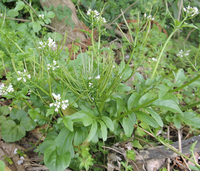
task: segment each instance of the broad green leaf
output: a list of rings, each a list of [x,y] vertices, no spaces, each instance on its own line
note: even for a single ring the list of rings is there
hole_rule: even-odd
[[[150,116],[147,114],[143,112],[139,111],[137,111],[136,113],[135,111],[136,117],[137,115],[138,120],[145,122],[146,124],[151,126],[155,128],[159,127],[158,126],[157,122]]]
[[[63,171],[69,166],[71,159],[71,153],[68,151],[64,153],[61,155],[59,155],[57,151],[57,147],[54,145],[53,145],[49,146],[49,147],[45,149],[44,154],[44,162],[46,166],[47,166],[50,171]]]
[[[141,105],[149,101],[153,98],[152,94],[148,93],[144,94],[139,100],[139,103],[137,104]]]
[[[167,93],[159,99],[164,100],[172,100],[177,104],[179,104],[179,101],[175,94],[169,93],[167,91]]]
[[[119,91],[130,91],[131,89],[131,87],[121,83],[120,84],[117,88],[116,90]]]
[[[90,142],[93,138],[97,132],[97,123],[94,119],[93,121],[90,132],[88,136],[87,141]]]
[[[21,110],[18,110],[16,114],[16,118],[20,121],[21,121],[21,119],[28,116],[28,115],[25,111],[20,109]]]
[[[186,27],[198,29],[198,27],[192,24],[183,24],[182,27]]]
[[[19,11],[22,10],[25,5],[23,1],[19,1],[17,2],[16,3],[16,7],[14,9],[15,11]]]
[[[145,108],[145,110],[147,110],[155,120],[162,128],[163,126],[163,122],[159,114],[154,111],[153,109],[149,108]]]
[[[134,147],[139,149],[143,149],[143,148],[139,142],[138,140],[135,140],[131,142],[133,146]]]
[[[55,140],[58,135],[55,131],[51,131],[50,133],[49,131],[43,143],[39,145],[39,150],[41,153],[45,153],[44,152],[45,149],[53,144],[55,144]]]
[[[13,9],[11,9],[12,10],[9,10],[7,15],[9,16],[7,17],[15,17],[19,15],[19,12]]]
[[[63,35],[59,33],[55,32],[52,34],[52,38],[56,41],[61,41],[63,39]]]
[[[3,106],[1,107],[0,108],[0,115],[6,115],[10,114],[10,110],[8,106]]]
[[[101,118],[109,129],[112,131],[114,131],[114,125],[112,121],[109,117],[105,116],[102,116]]]
[[[188,125],[198,128],[200,128],[200,118],[195,116],[197,115],[193,112],[185,112],[184,111],[183,116],[179,116],[181,120],[187,124]]]
[[[128,110],[130,110],[134,107],[137,106],[140,98],[141,97],[140,94],[139,94],[135,92],[133,93],[132,93],[128,100],[127,104]]]
[[[179,69],[177,73],[175,75],[175,82],[174,86],[178,87],[182,85],[187,79],[184,73],[184,70],[183,69]]]
[[[199,170],[196,166],[190,165],[189,164],[189,168],[193,171],[199,171]]]
[[[88,133],[87,129],[84,127],[80,127],[82,128],[77,128],[75,133],[74,140],[74,145],[77,146],[84,142],[86,140]]]
[[[126,154],[128,159],[134,160],[135,162],[135,158],[136,152],[133,150],[127,150]]]
[[[53,115],[55,113],[55,109],[53,108],[49,108],[51,109],[47,109],[46,117],[50,116],[48,115]]]
[[[145,81],[143,75],[137,72],[136,71],[136,75],[139,81],[142,83]]]
[[[174,123],[176,128],[180,129],[181,127],[181,119],[177,116],[176,115],[173,119]]]
[[[24,127],[25,129],[25,131],[30,131],[34,129],[37,125],[36,122],[34,122],[31,118],[27,117],[23,117],[21,120],[20,125]]]
[[[0,161],[0,171],[4,171],[5,167],[5,163],[1,160]]]
[[[32,22],[32,24],[34,32],[37,32],[41,30],[41,26],[39,22]]]
[[[6,117],[1,115],[0,118],[0,124],[4,123],[6,121]]]
[[[82,111],[78,111],[80,112],[77,112],[71,115],[70,117],[73,122],[82,122],[84,126],[88,126],[92,124],[93,120],[88,114],[89,113]]]
[[[170,111],[174,113],[180,113],[182,116],[183,114],[176,102],[175,102],[172,100],[163,100],[159,99],[155,101],[151,104],[153,105]]]
[[[125,103],[124,99],[118,98],[116,99],[117,107],[117,114],[120,115],[122,111],[123,112],[124,111],[126,106],[126,101]]]
[[[101,129],[100,127],[103,139],[103,141],[106,141],[107,139],[107,128],[103,121],[99,121],[99,122],[101,126]]]
[[[47,14],[47,17],[50,18],[54,18],[55,17],[55,13],[51,11],[50,10]]]
[[[35,120],[39,113],[40,113],[40,109],[38,108],[34,108],[36,109],[30,109],[29,108],[28,113],[33,120]]]
[[[63,120],[64,125],[72,132],[73,132],[73,121],[70,120],[69,116],[66,115]]]
[[[129,137],[130,137],[133,132],[135,122],[134,124],[131,119],[129,117],[125,117],[123,118],[121,123],[124,130],[126,136]]]
[[[155,87],[159,89],[159,99],[161,99],[170,89],[170,87],[166,85],[162,84],[160,84],[157,86]]]
[[[8,120],[4,122],[1,127],[1,131],[2,139],[7,142],[13,142],[18,141],[24,137],[26,132],[25,133],[25,128],[23,126],[19,125],[18,125],[12,120]]]
[[[57,148],[57,151],[59,155],[61,155],[67,152],[68,150],[69,152],[69,149],[73,148],[72,144],[73,136],[74,138],[74,133],[69,131],[69,129],[65,127],[64,126],[58,135],[55,140]]]

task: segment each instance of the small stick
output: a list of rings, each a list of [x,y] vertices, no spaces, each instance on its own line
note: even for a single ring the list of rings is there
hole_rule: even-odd
[[[170,128],[171,127],[167,126],[167,139],[170,140]],[[170,171],[170,158],[167,158],[167,171]]]

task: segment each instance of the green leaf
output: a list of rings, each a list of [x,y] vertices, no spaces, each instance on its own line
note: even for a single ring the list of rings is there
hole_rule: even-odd
[[[135,158],[136,152],[132,150],[127,150],[126,154],[128,159],[130,159],[134,161],[135,161]]]
[[[186,27],[198,29],[198,27],[192,24],[185,24],[185,22],[182,26],[182,27]]]
[[[50,116],[48,115],[53,115],[55,111],[55,109],[53,108],[49,108],[51,109],[47,109],[46,117]]]
[[[64,125],[72,132],[73,132],[73,121],[71,121],[69,116],[67,115],[66,115],[63,120]]]
[[[90,142],[93,138],[97,132],[97,123],[94,119],[93,121],[90,132],[88,136],[87,141]]]
[[[39,22],[32,22],[32,24],[34,32],[37,32],[41,30],[41,26]]]
[[[24,127],[26,131],[30,131],[34,129],[37,125],[36,122],[34,122],[31,118],[27,117],[23,117],[21,120],[20,125]]]
[[[189,164],[189,168],[193,171],[200,171],[196,166],[190,165]]]
[[[13,9],[12,9],[8,11],[8,17],[15,17],[19,15],[19,12]]]
[[[105,122],[100,121],[99,122],[101,126],[101,131],[103,139],[103,141],[106,141],[107,139],[107,128],[105,124],[103,123]]]
[[[86,140],[88,133],[87,129],[84,127],[80,127],[82,128],[77,128],[75,133],[74,140],[74,145],[77,146],[84,142]]]
[[[61,41],[63,39],[63,35],[59,33],[55,32],[52,34],[52,38],[56,41]]]
[[[112,131],[114,131],[114,125],[112,121],[109,117],[105,116],[102,116],[101,118],[109,129]]]
[[[40,109],[38,108],[34,108],[36,109],[30,109],[29,108],[28,113],[33,120],[35,120],[39,113],[40,113]]]
[[[4,106],[0,107],[0,114],[2,115],[6,115],[10,114],[10,110],[8,106]]]
[[[180,114],[179,118],[180,116],[180,119],[188,125],[192,126],[193,127],[200,128],[200,123],[199,125],[200,121],[200,118],[195,116],[197,115],[193,112],[184,112],[182,117]]]
[[[122,123],[121,123],[124,130],[126,136],[129,137],[132,135],[134,128],[135,121],[134,123],[133,121],[128,114],[128,117],[124,117],[122,120]]]
[[[117,88],[116,90],[119,91],[130,91],[131,89],[131,87],[126,85],[122,83],[120,83],[120,84]]]
[[[181,119],[177,116],[176,115],[173,119],[174,123],[176,128],[180,129],[181,127]]]
[[[134,147],[139,149],[143,149],[143,148],[138,140],[135,140],[131,142],[133,146]]]
[[[49,131],[43,143],[39,145],[39,150],[41,153],[45,153],[44,152],[45,149],[53,144],[55,144],[55,140],[58,135],[55,131],[51,131],[50,133]]]
[[[16,113],[16,119],[20,121],[21,121],[21,119],[28,116],[28,114],[23,110],[19,109]]]
[[[1,127],[1,131],[2,139],[7,142],[13,142],[18,141],[24,137],[26,132],[25,133],[25,129],[24,127],[20,125],[16,125],[16,123],[12,120],[8,120],[4,122]]]
[[[16,11],[18,11],[22,10],[25,5],[24,3],[25,2],[20,1],[16,2],[16,7],[13,9]]]
[[[198,141],[197,140],[193,143],[192,144],[190,147],[190,152],[192,153],[193,152],[196,145]]]
[[[73,149],[72,142],[74,135],[74,133],[69,131],[69,129],[65,127],[64,126],[58,135],[55,140],[57,148],[57,151],[59,155],[62,155],[71,149]]]
[[[138,120],[142,121],[151,126],[155,128],[159,127],[158,126],[157,122],[150,116],[147,114],[143,112],[139,111],[137,111],[136,113],[135,111],[136,117],[137,115]]]
[[[149,108],[145,108],[145,110],[147,110],[155,120],[162,128],[163,126],[163,122],[161,118],[158,113],[156,113],[153,109]]]
[[[139,94],[135,92],[133,93],[132,93],[128,100],[127,104],[128,110],[130,110],[134,107],[137,106],[140,98],[141,97],[140,94]]]
[[[139,103],[137,104],[141,105],[149,101],[153,98],[152,94],[148,93],[144,94],[139,100]]]
[[[153,105],[170,111],[174,113],[180,113],[182,116],[183,114],[179,107],[176,103],[177,102],[175,102],[172,100],[163,100],[159,99],[155,101],[151,104]]]
[[[1,160],[0,161],[0,171],[4,171],[5,167],[5,163]]]
[[[155,87],[159,89],[159,99],[161,99],[164,95],[165,97],[165,95],[170,89],[170,87],[166,85],[162,84],[160,84],[157,86]]]
[[[185,76],[183,69],[179,69],[177,73],[176,75],[175,73],[175,82],[174,86],[178,87],[182,85],[187,79]]]
[[[89,115],[88,113],[83,111],[78,111],[80,112],[77,112],[73,114],[70,116],[71,120],[73,120],[73,122],[82,122],[84,126],[88,126],[92,124],[93,120]]]
[[[46,16],[49,18],[54,18],[55,17],[55,13],[51,11],[49,11]]]
[[[143,75],[137,72],[136,71],[136,75],[139,81],[142,83],[145,81]]]
[[[64,153],[61,155],[59,155],[57,151],[57,147],[54,145],[53,145],[49,146],[49,147],[45,149],[44,154],[44,162],[46,166],[47,166],[50,171],[63,171],[69,166],[71,159],[71,153],[68,151]]]
[[[6,117],[1,115],[0,118],[0,124],[4,123],[6,121]]]

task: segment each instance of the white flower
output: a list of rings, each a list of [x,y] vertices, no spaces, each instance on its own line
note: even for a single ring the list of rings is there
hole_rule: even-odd
[[[90,15],[91,13],[91,9],[89,9],[88,8],[87,15]]]
[[[37,122],[37,119],[35,119],[34,122]]]
[[[189,55],[190,50],[188,50],[185,52],[182,50],[180,50],[176,55],[181,57],[181,58]]]
[[[152,17],[152,15],[147,16],[145,12],[144,17],[150,20],[154,20],[156,18]]]
[[[22,156],[21,155],[20,160],[17,161],[18,165],[22,164],[24,159],[26,159]]]
[[[56,47],[56,45],[55,41],[51,38],[49,36],[47,43],[43,42],[45,43],[41,42],[39,42],[39,46],[40,45],[38,48],[40,49],[43,48],[47,46],[50,48],[51,47]]]
[[[0,17],[4,16],[2,15],[4,14],[0,13]]]
[[[151,58],[153,61],[157,61],[157,59],[155,58]]]
[[[60,94],[56,95],[57,94],[53,93],[52,94],[56,101],[60,100],[61,98]]]
[[[189,7],[184,7],[183,10],[189,15],[193,17],[194,16],[199,14],[198,8],[197,7],[193,7],[187,6]]]
[[[7,95],[9,93],[14,92],[14,90],[12,84],[10,83],[8,87],[5,87],[4,84],[1,84],[0,89],[0,95]]]
[[[39,17],[40,18],[44,19],[44,14],[40,14],[38,15]]]
[[[65,100],[61,101],[61,97],[60,94],[56,95],[55,93],[52,93],[53,96],[56,101],[56,102],[50,104],[49,106],[51,107],[55,107],[55,112],[58,112],[61,107],[64,111],[69,105],[69,102],[68,104],[69,100]]]
[[[47,64],[47,70],[51,70],[49,69],[56,70],[54,69],[59,68],[58,64],[56,67],[57,61],[53,60],[53,64],[51,65],[52,64]]]
[[[99,75],[94,78],[96,79],[100,79],[100,75]]]
[[[23,82],[26,82],[26,79],[29,78],[30,80],[31,76],[31,75],[27,73],[27,72],[24,68],[24,72],[17,71],[17,72],[20,77],[17,78],[18,81],[23,80]]]
[[[91,85],[93,84],[89,82],[89,87],[93,86]]]
[[[15,148],[14,153],[15,154],[17,154],[17,150],[19,149]]]

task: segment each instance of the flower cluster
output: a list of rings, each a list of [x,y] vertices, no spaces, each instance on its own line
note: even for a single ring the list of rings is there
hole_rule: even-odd
[[[7,93],[14,92],[14,90],[12,84],[10,83],[8,87],[4,87],[4,84],[1,84],[0,87],[0,95],[6,95]]]
[[[39,42],[40,47],[38,47],[39,49],[43,48],[47,46],[50,48],[51,47],[56,47],[55,41],[49,37],[48,41],[46,42],[48,43],[41,42],[43,41]]]
[[[61,101],[61,97],[60,94],[56,95],[55,93],[52,93],[52,95],[56,101],[54,102],[56,103],[52,103],[51,102],[50,107],[55,107],[55,112],[59,112],[58,111],[61,107],[64,111],[69,105],[68,101],[69,102],[70,101],[66,100]]]
[[[144,17],[147,18],[149,20],[154,20],[156,18],[152,17],[152,15],[147,16],[145,12]]]
[[[97,22],[101,22],[106,23],[106,19],[105,18],[100,16],[100,13],[96,10],[94,10],[88,9],[87,13],[88,17],[89,15],[93,15]]]
[[[54,69],[59,68],[59,66],[58,66],[56,61],[54,60],[53,59],[53,64],[51,65],[52,64],[47,64],[47,70],[51,70],[49,69],[56,70]],[[56,67],[56,65],[57,65],[57,66]]]
[[[39,14],[38,17],[44,19],[44,14]]]
[[[188,6],[188,7],[185,8],[185,6],[183,9],[187,14],[192,16],[192,17],[198,14],[199,14],[198,9],[197,7],[192,7]]]
[[[17,73],[18,73],[20,77],[16,79],[19,81],[19,80],[23,80],[23,82],[26,82],[27,77],[29,80],[31,77],[31,75],[27,73],[27,72],[24,68],[24,72],[17,71]]]
[[[18,165],[22,164],[24,159],[26,159],[22,156],[21,155],[20,160],[17,161]],[[15,154],[17,154],[17,150],[19,149],[15,148],[14,153]]]
[[[179,54],[176,54],[176,55],[181,57],[188,56],[190,51],[191,50],[187,50],[185,53],[183,50],[181,50],[177,53]]]

